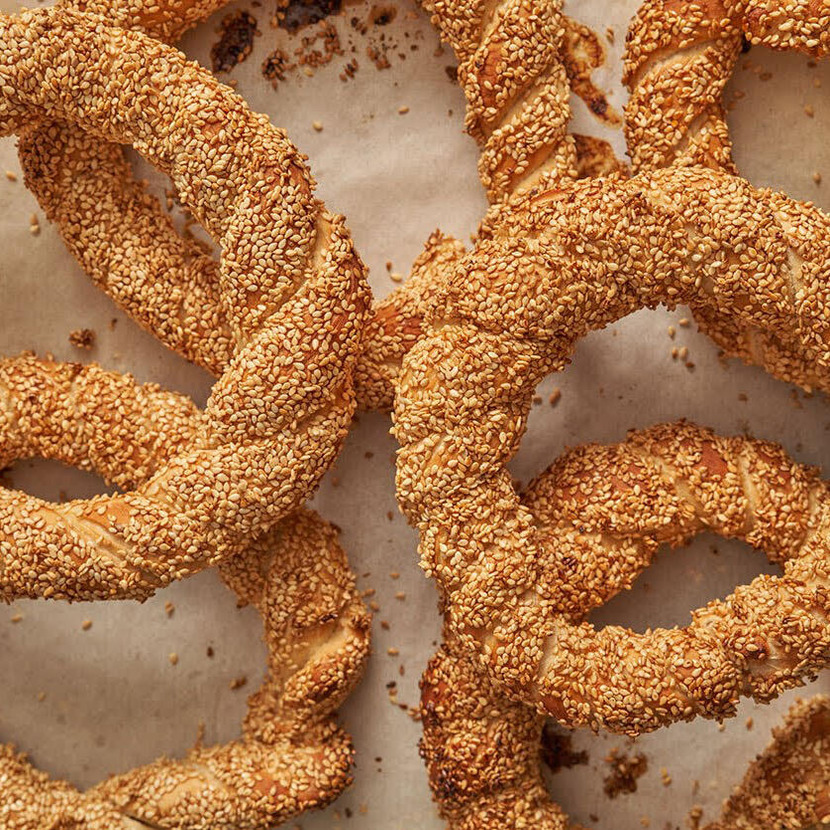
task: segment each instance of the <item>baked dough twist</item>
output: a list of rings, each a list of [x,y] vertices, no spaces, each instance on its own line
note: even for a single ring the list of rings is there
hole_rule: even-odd
[[[780,447],[744,438],[726,439],[688,423],[662,425],[630,434],[626,443],[614,446],[591,445],[570,450],[529,485],[521,497],[537,531],[540,564],[558,612],[569,624],[558,629],[568,638],[577,630],[584,642],[568,652],[591,661],[591,669],[572,675],[573,666],[555,665],[586,701],[619,688],[618,677],[627,673],[632,696],[636,696],[641,662],[633,652],[638,642],[654,649],[660,641],[673,645],[681,636],[689,644],[706,631],[707,621],[723,609],[720,602],[694,613],[692,626],[667,638],[661,631],[652,639],[613,628],[597,632],[584,621],[589,612],[632,584],[648,565],[660,544],[681,545],[697,531],[743,525],[743,537],[783,560],[804,543],[803,530],[812,501],[825,500],[826,485],[818,483],[813,472],[789,466]],[[560,830],[571,826],[561,809],[551,800],[542,775],[539,747],[544,719],[533,708],[507,699],[451,631],[422,678],[421,718],[424,730],[422,748],[434,797],[452,830],[484,830],[525,827]],[[806,827],[830,812],[830,745],[830,700],[818,700],[791,722],[762,761],[755,764],[714,829],[734,830],[776,826]],[[708,684],[714,695],[730,692],[717,686],[723,675],[712,675],[703,649],[700,663],[690,661],[675,688]],[[747,610],[741,624],[750,628],[770,607],[753,608],[746,588],[731,601]],[[806,582],[794,584],[808,611],[828,613],[810,604]],[[792,654],[770,653],[764,662],[798,662],[797,648]],[[622,666],[614,668],[608,646],[614,642],[632,647],[613,653]],[[774,466],[791,474],[790,482],[765,476]],[[735,503],[732,491],[742,486],[753,503]],[[795,609],[788,633],[804,618],[803,610]],[[678,464],[678,454],[696,456],[693,465]],[[771,588],[773,579],[762,576],[753,587]],[[758,654],[748,654],[748,662],[758,665]],[[823,643],[827,655],[830,641],[825,629]]]
[[[433,796],[449,830],[501,830],[530,827],[536,830],[580,830],[550,797],[542,772],[539,747],[544,720],[526,706],[512,702],[500,695],[477,662],[450,638],[432,658],[423,677],[420,712],[424,730],[421,752],[427,765]],[[795,830],[818,830],[830,815],[830,698],[819,696],[791,708],[783,725],[774,731],[772,744],[749,768],[743,781],[724,806],[720,820],[705,826],[704,830],[750,830],[785,827]]]
[[[213,389],[195,442],[133,493],[53,506],[20,493],[0,493],[3,522],[0,594],[5,598],[40,595],[73,598],[147,597],[157,587],[238,551],[240,537],[265,530],[307,498],[336,454],[354,409],[351,376],[368,300],[362,265],[354,252],[341,217],[330,216],[312,195],[312,182],[303,160],[281,131],[245,108],[240,98],[174,50],[140,34],[106,27],[99,18],[67,10],[49,9],[0,19],[0,131],[8,134],[56,117],[81,124],[95,135],[131,142],[150,160],[170,173],[183,199],[223,247],[218,283],[233,342],[227,368]],[[16,402],[6,399],[2,406],[13,415]]]
[[[451,628],[476,652],[505,692],[571,724],[584,723],[635,733],[699,714],[720,718],[730,713],[738,695],[767,699],[828,663],[823,616],[804,609],[824,607],[826,555],[817,540],[799,553],[817,565],[802,598],[786,580],[759,587],[755,600],[789,620],[787,606],[803,609],[785,626],[761,625],[761,642],[745,638],[756,631],[739,626],[742,591],[701,623],[700,675],[707,683],[679,685],[689,657],[682,635],[668,631],[639,642],[607,632],[605,654],[582,653],[583,632],[568,629],[556,615],[555,593],[539,561],[537,534],[528,511],[520,505],[505,465],[518,448],[535,386],[548,373],[563,368],[579,337],[642,307],[709,304],[735,320],[735,331],[747,325],[772,333],[781,345],[778,351],[744,352],[778,377],[828,387],[825,271],[830,260],[830,226],[821,211],[726,175],[699,168],[674,168],[625,181],[588,180],[565,187],[534,192],[500,212],[449,280],[429,322],[429,333],[407,355],[396,401],[395,429],[400,445],[397,482],[400,504],[421,533],[421,562],[445,593]],[[610,655],[617,650],[638,658],[635,676],[642,687],[630,691]],[[594,666],[607,666],[614,681],[592,681]],[[774,660],[792,635],[793,660]],[[694,457],[682,452],[676,463],[687,464]],[[768,471],[789,478],[786,466]],[[748,497],[733,489],[738,504]],[[720,635],[708,643],[706,631]]]
[[[703,165],[736,173],[722,96],[746,40],[778,50],[796,50],[816,58],[825,56],[830,48],[830,4],[822,0],[644,0],[628,31],[623,78],[631,93],[625,112],[625,131],[634,172],[649,171],[674,164]]]
[[[20,157],[26,182],[82,267],[129,315],[176,351],[217,375],[224,369],[232,350],[232,338],[220,295],[217,263],[196,241],[179,235],[165,210],[134,177],[119,145],[91,139],[83,126],[51,122],[29,130],[20,138]],[[507,3],[495,10],[453,1],[429,7],[443,38],[459,54],[468,100],[468,125],[484,149],[479,173],[491,199],[498,202],[542,177],[576,172],[581,165],[599,161],[605,171],[619,168],[604,142],[565,133],[569,118],[567,66],[586,76],[591,67],[581,26],[560,15],[560,4]],[[465,250],[461,242],[436,233],[431,237],[405,285],[376,304],[364,335],[364,348],[355,372],[355,388],[359,407],[390,410],[401,359],[421,334],[423,313],[445,274]],[[224,4],[223,0],[166,0],[148,7],[133,0],[63,3],[103,15],[112,23],[174,40],[188,27]],[[500,63],[501,47],[514,41],[523,32],[523,45],[545,59],[531,67],[516,66],[515,55]],[[481,88],[509,103],[492,112],[483,110]],[[510,95],[519,105],[509,106]]]
[[[773,731],[773,742],[751,765],[743,780],[725,804],[720,820],[708,826],[704,830],[755,830],[759,828],[787,827],[796,830],[818,830],[830,823],[830,697],[819,695],[807,701],[798,702],[790,710],[782,726]]]
[[[791,49],[819,58],[830,48],[830,3],[818,2],[751,0],[645,0],[628,29],[624,78],[632,94],[626,109],[626,138],[635,171],[643,173],[673,165],[700,165],[732,173],[736,173],[722,96],[745,40],[780,50]],[[780,351],[781,343],[777,335],[749,324],[736,325],[734,317],[709,304],[696,304],[692,311],[700,328],[727,352],[758,363],[758,355]],[[810,228],[802,232],[804,244],[811,245]],[[799,262],[795,260],[792,270],[797,274]]]
[[[223,746],[197,747],[183,760],[163,759],[112,778],[83,793],[36,770],[9,746],[0,747],[0,825],[6,830],[37,830],[52,826],[75,830],[108,830],[149,826],[193,830],[264,830],[302,811],[330,803],[350,783],[351,739],[335,722],[335,712],[361,676],[370,648],[370,618],[357,593],[351,572],[334,530],[312,512],[300,510],[261,537],[241,541],[239,554],[219,565],[222,578],[244,603],[255,606],[263,618],[268,654],[268,674],[262,686],[250,699],[241,739]],[[186,398],[96,367],[56,363],[26,356],[0,362],[0,384],[15,384],[15,395],[24,402],[15,421],[2,423],[2,436],[28,454],[36,453],[100,473],[109,483],[138,487],[190,443],[203,414]]]

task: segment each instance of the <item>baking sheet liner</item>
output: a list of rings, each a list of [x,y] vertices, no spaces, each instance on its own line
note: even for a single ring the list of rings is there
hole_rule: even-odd
[[[16,742],[40,767],[82,786],[160,755],[182,755],[195,741],[201,723],[209,743],[236,736],[248,693],[258,682],[265,664],[258,617],[249,609],[241,609],[211,571],[163,591],[147,603],[69,604],[25,601],[0,609],[0,740]],[[252,55],[227,75],[255,109],[267,112],[309,156],[321,195],[331,209],[345,214],[378,296],[395,287],[388,273],[405,273],[433,228],[467,238],[486,208],[476,173],[477,148],[462,132],[464,97],[449,76],[455,61],[412,0],[396,0],[394,21],[360,36],[352,22],[369,19],[370,5],[353,5],[335,20],[347,53],[308,75],[295,70],[275,89],[260,75],[260,62],[276,46],[290,52],[300,42],[268,24],[273,7],[239,2],[228,9],[247,9],[260,21]],[[343,720],[354,735],[357,753],[356,785],[327,810],[289,822],[288,827],[389,830],[443,827],[432,804],[417,746],[420,728],[405,709],[417,703],[417,680],[440,635],[435,592],[417,566],[416,536],[397,511],[393,483],[395,446],[386,416],[362,414],[313,505],[339,526],[361,587],[376,592],[375,654],[360,688],[343,710]],[[684,312],[642,312],[582,341],[568,370],[544,383],[513,473],[526,482],[568,446],[587,441],[619,441],[628,429],[683,416],[725,432],[745,431],[781,442],[796,459],[830,470],[829,404],[735,362],[721,363],[713,345],[692,326],[679,326]],[[26,349],[133,373],[205,400],[211,380],[144,334],[86,280],[20,180],[11,183],[1,171],[19,172],[13,139],[0,140],[0,299],[4,313],[0,349],[7,356]],[[589,761],[553,776],[550,790],[575,821],[600,829],[685,828],[689,809],[700,804],[709,820],[796,695],[830,689],[827,672],[818,681],[765,707],[746,702],[725,726],[698,719],[632,741],[616,736],[575,732],[574,747],[588,752]],[[830,146],[820,138],[830,132],[830,65],[809,66],[805,58],[753,49],[745,56],[728,92],[736,105],[730,115],[739,167],[756,185],[771,185],[830,209]],[[702,536],[687,548],[662,555],[625,596],[618,597],[593,618],[637,627],[686,623],[691,609],[770,568],[762,555],[740,544]],[[619,110],[626,99],[619,79],[626,24],[636,7],[634,0],[570,2],[565,10],[600,33],[609,55],[592,77]],[[52,464],[26,461],[10,471],[14,484],[46,497],[89,495],[103,490],[100,480]],[[635,793],[609,800],[602,792],[611,749],[645,753],[649,763]],[[186,53],[207,64],[222,12],[184,38]],[[609,138],[623,152],[622,132],[598,123],[576,100],[575,129]],[[98,342],[90,353],[68,344],[70,330],[93,328]],[[378,71],[365,52],[372,45],[384,48],[392,66]],[[671,346],[688,346],[692,371],[670,357]],[[350,59],[360,65],[352,80],[339,79]],[[30,234],[31,214],[39,216],[40,235]],[[563,393],[555,408],[547,400],[554,387]],[[231,681],[247,676],[248,685],[234,692]],[[0,0],[0,10],[13,11],[18,5]],[[663,785],[662,767],[673,783]]]

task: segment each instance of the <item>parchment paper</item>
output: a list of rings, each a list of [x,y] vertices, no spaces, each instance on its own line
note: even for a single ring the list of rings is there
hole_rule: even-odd
[[[259,681],[263,665],[259,620],[250,610],[236,610],[234,599],[211,572],[167,589],[145,605],[21,602],[0,610],[0,740],[16,742],[40,767],[83,786],[162,754],[181,755],[194,743],[201,722],[207,742],[235,737],[248,693]],[[262,30],[251,56],[228,75],[254,108],[268,112],[309,156],[327,206],[345,214],[379,296],[393,288],[385,263],[403,274],[434,227],[466,238],[486,207],[476,174],[477,148],[462,132],[464,99],[446,71],[454,62],[412,0],[395,0],[398,16],[383,32],[392,66],[380,72],[364,54],[369,40],[355,34],[349,18],[368,18],[369,5],[350,6],[336,24],[357,49],[308,76],[294,71],[274,90],[260,75],[260,62],[277,44],[289,51],[299,44],[269,26],[270,4],[230,6],[252,10]],[[375,654],[362,685],[342,713],[354,735],[357,753],[356,785],[329,809],[288,824],[314,830],[333,827],[380,830],[440,827],[417,750],[420,727],[390,698],[387,684],[396,683],[398,704],[416,705],[418,676],[438,640],[434,589],[417,568],[416,536],[397,511],[393,486],[393,442],[387,417],[363,414],[313,505],[339,526],[362,588],[376,590]],[[719,362],[715,347],[692,327],[677,325],[684,313],[643,312],[581,342],[571,367],[543,385],[514,473],[525,482],[569,445],[587,441],[619,441],[628,429],[684,416],[728,433],[746,430],[781,443],[800,461],[821,465],[830,476],[830,410],[824,397],[809,397],[753,368]],[[0,298],[4,310],[0,353],[32,349],[64,359],[93,360],[205,399],[211,380],[142,333],[87,281],[24,188],[0,175]],[[791,692],[768,707],[746,703],[726,726],[700,720],[640,738],[633,749],[647,754],[649,766],[635,793],[608,800],[602,790],[609,749],[632,751],[630,740],[608,735],[575,734],[575,748],[588,750],[589,762],[554,776],[550,791],[576,821],[603,830],[685,827],[689,808],[701,804],[706,820],[716,817],[719,805],[797,694]],[[730,116],[740,169],[757,185],[771,185],[830,209],[830,149],[822,139],[830,126],[825,90],[830,87],[830,66],[808,67],[805,58],[751,50],[729,89],[746,93]],[[613,601],[594,619],[644,627],[687,623],[691,610],[769,567],[760,552],[705,536],[686,549],[662,556],[628,594]],[[622,43],[635,0],[594,0],[568,4],[568,13],[612,37],[606,66],[593,75],[619,110],[625,99],[619,80]],[[100,480],[43,463],[22,463],[11,472],[15,484],[43,496],[85,496],[104,489]],[[221,13],[184,39],[188,54],[206,63]],[[622,153],[622,135],[599,124],[575,101],[577,129],[609,137]],[[94,328],[98,346],[82,353],[66,340],[71,329]],[[19,171],[12,139],[0,141],[0,170]],[[687,346],[694,371],[671,359],[671,346]],[[353,57],[361,65],[354,79],[343,83],[338,76]],[[801,693],[830,690],[828,674]],[[41,233],[34,237],[28,230],[33,212],[40,216]],[[554,386],[563,391],[556,408],[546,402]],[[229,682],[244,675],[249,685],[233,692]],[[663,766],[673,781],[667,788],[660,779]],[[823,171],[827,183],[815,184],[813,173]],[[667,335],[668,325],[678,326],[674,342]]]

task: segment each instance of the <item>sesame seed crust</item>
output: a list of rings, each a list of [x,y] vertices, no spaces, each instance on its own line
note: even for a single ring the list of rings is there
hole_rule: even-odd
[[[36,770],[10,746],[0,747],[0,825],[6,830],[39,830],[55,821],[74,830],[109,830],[114,827],[137,828],[147,825],[195,830],[264,830],[300,812],[330,803],[349,783],[353,752],[349,736],[336,725],[335,712],[361,676],[370,651],[370,617],[358,594],[335,530],[312,512],[301,509],[261,536],[240,539],[239,554],[219,565],[220,574],[239,601],[254,606],[262,616],[268,653],[268,674],[261,688],[251,697],[241,739],[222,746],[197,748],[181,761],[165,759],[114,777],[83,793]],[[20,458],[36,454],[96,472],[123,487],[138,487],[180,452],[181,445],[204,439],[203,413],[185,397],[94,366],[40,360],[26,355],[0,362],[0,384],[4,405],[0,413],[0,435]]]
[[[369,301],[364,272],[341,218],[328,214],[313,196],[313,183],[302,158],[280,130],[247,109],[240,98],[178,52],[139,33],[110,28],[99,18],[64,9],[48,9],[0,17],[0,132],[20,132],[56,118],[76,124],[100,138],[129,143],[172,177],[182,200],[223,247],[218,283],[231,337],[230,354],[204,412],[202,441],[176,456],[135,492],[55,506],[17,493],[4,498],[0,573],[2,597],[45,596],[80,599],[148,596],[157,587],[239,551],[239,536],[265,530],[308,497],[337,453],[355,405],[350,380]]]
[[[197,241],[180,235],[159,202],[136,180],[118,144],[91,140],[87,126],[45,121],[20,135],[20,157],[26,182],[82,267],[128,314],[177,352],[219,375],[233,349],[233,338],[220,295],[218,266]],[[468,100],[467,127],[482,147],[480,174],[491,202],[500,202],[532,184],[576,175],[583,158],[608,156],[606,143],[567,134],[570,111],[566,64],[580,65],[579,52],[584,35],[580,26],[561,14],[561,3],[508,2],[495,9],[453,1],[428,6],[443,39],[456,51],[463,68],[460,75]],[[390,410],[401,358],[421,334],[425,307],[462,244],[445,237],[432,237],[415,265],[409,282],[376,305],[364,335],[365,346],[355,373],[355,391],[361,408]],[[105,16],[109,22],[171,40],[222,5],[221,0],[165,0],[149,7],[134,0],[98,0],[62,4]]]
[[[628,28],[623,78],[631,93],[625,112],[625,132],[634,172],[653,170],[673,164],[702,165],[735,173],[722,94],[740,55],[744,41],[778,50],[796,50],[816,58],[825,56],[830,48],[830,4],[821,0],[645,0]]]
[[[264,536],[247,542],[243,553],[219,566],[222,578],[242,602],[253,605],[262,616],[268,650],[268,673],[261,687],[249,699],[241,738],[228,744],[196,748],[181,760],[165,758],[110,778],[83,793],[67,783],[49,779],[9,745],[0,746],[0,825],[6,830],[35,830],[55,826],[84,830],[138,829],[147,826],[196,830],[267,830],[299,813],[329,804],[350,784],[353,749],[349,735],[336,723],[336,711],[361,677],[370,649],[370,617],[356,590],[354,580],[334,529],[310,511],[299,510]]]
[[[780,345],[778,351],[754,351],[755,340],[734,340],[731,351],[759,363],[779,377],[827,388],[828,356],[821,275],[830,261],[830,231],[826,217],[813,206],[753,188],[741,179],[701,168],[675,168],[627,180],[587,180],[555,189],[534,191],[492,216],[477,245],[449,278],[429,321],[430,331],[406,356],[395,408],[395,431],[400,445],[397,482],[400,504],[421,533],[421,563],[445,593],[450,626],[479,657],[505,692],[570,725],[584,724],[637,734],[677,720],[729,716],[741,695],[767,700],[828,664],[826,560],[819,534],[790,561],[783,580],[761,581],[697,615],[691,629],[658,632],[643,640],[615,628],[596,635],[557,616],[555,581],[546,581],[538,550],[539,532],[520,503],[505,466],[518,447],[535,387],[546,374],[563,368],[579,337],[639,308],[684,302],[734,316],[736,332],[764,330]],[[766,472],[792,482],[806,474],[781,461]],[[748,501],[739,477],[729,491],[734,499]],[[814,568],[800,588],[802,561]],[[678,446],[672,465],[689,461]],[[757,620],[753,608],[766,610],[766,620]],[[753,464],[766,467],[755,452]]]
[[[426,764],[432,795],[449,830],[510,830],[521,828],[540,830],[577,830],[549,794],[541,769],[540,748],[543,720],[532,708],[508,699],[495,687],[477,662],[450,634],[429,663],[421,679],[420,713],[423,730],[420,752]]]
[[[783,725],[772,732],[774,740],[750,767],[742,782],[725,804],[720,821],[708,826],[705,830],[748,830],[783,827],[805,830],[818,829],[830,823],[830,697],[819,695],[807,701],[800,701],[791,708]]]
[[[479,664],[450,635],[430,661],[421,681],[420,710],[424,733],[420,748],[427,767],[432,795],[449,830],[504,830],[508,828],[537,828],[541,830],[583,830],[571,822],[550,796],[542,773],[539,750],[544,720],[533,709],[503,697]],[[830,699],[818,696],[793,706],[782,725],[773,731],[773,742],[749,768],[743,780],[725,804],[719,821],[706,825],[705,830],[750,830],[785,827],[795,830],[818,830],[830,815],[830,768]]]
[[[808,534],[823,532],[809,515],[828,491],[813,471],[792,465],[778,446],[744,438],[722,438],[705,429],[683,422],[632,432],[625,443],[610,446],[588,445],[569,450],[524,489],[522,502],[538,532],[538,553],[549,596],[563,618],[589,636],[584,652],[602,650],[603,644],[583,621],[589,612],[632,584],[648,566],[661,545],[680,546],[702,529],[740,536],[779,562],[791,562]],[[422,756],[426,763],[433,797],[451,830],[496,830],[534,826],[544,830],[575,830],[559,806],[552,801],[542,774],[539,749],[544,717],[532,707],[506,697],[466,645],[446,626],[442,646],[431,660],[421,680]],[[770,748],[751,767],[725,808],[721,820],[706,830],[754,830],[761,827],[808,828],[830,815],[830,752],[830,699],[819,697],[793,708]],[[740,623],[749,627],[769,609],[766,605],[743,616]],[[718,602],[692,615],[696,625],[706,614],[718,613]],[[598,670],[588,682],[603,683],[606,678],[594,653]],[[631,671],[631,658],[622,654],[623,671]],[[752,609],[752,599],[744,595],[742,609]],[[781,654],[769,653],[768,660],[777,662]],[[650,646],[646,636],[638,646]]]

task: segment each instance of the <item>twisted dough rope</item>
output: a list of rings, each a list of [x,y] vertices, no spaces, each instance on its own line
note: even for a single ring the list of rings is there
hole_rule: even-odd
[[[539,746],[544,720],[524,705],[510,702],[494,689],[479,665],[450,640],[434,655],[422,680],[421,715],[424,731],[421,751],[428,768],[432,793],[449,830],[502,830],[531,827],[535,830],[580,830],[551,798],[542,773]],[[720,820],[706,826],[703,830],[750,830],[785,827],[795,830],[818,830],[830,816],[830,698],[819,696],[791,708],[783,725],[773,732],[773,742],[749,768],[741,785],[725,804]]]
[[[607,642],[621,639],[619,627],[597,632],[584,621],[588,613],[631,585],[649,564],[662,543],[677,547],[702,530],[739,535],[785,563],[785,575],[809,612],[828,613],[812,604],[803,577],[812,565],[807,559],[793,565],[793,552],[806,545],[804,527],[826,534],[807,514],[826,509],[827,485],[818,482],[814,472],[792,465],[780,447],[748,438],[723,438],[693,424],[665,424],[631,433],[625,443],[611,446],[590,445],[570,450],[528,486],[521,499],[537,530],[539,562],[558,613],[585,642],[568,653],[589,659],[592,648],[604,653]],[[422,747],[435,800],[453,830],[525,827],[564,830],[568,820],[549,795],[542,776],[539,749],[543,719],[531,708],[505,698],[451,631],[432,660],[422,680],[421,714],[424,731]],[[780,760],[757,766],[724,816],[725,828],[780,826],[772,819],[797,815],[804,819],[814,810],[830,809],[827,792],[830,755],[818,758],[819,740],[830,741],[830,702],[823,703],[823,728],[807,735],[798,730],[786,744],[780,735],[775,758],[785,751],[791,770],[785,781],[774,770],[787,768]],[[625,633],[631,640],[631,651],[618,651],[607,664],[579,672],[589,701],[606,685],[618,687],[617,676],[630,672],[629,693],[635,698],[640,661],[633,651],[645,638]],[[691,629],[660,638],[672,650],[680,637],[688,644],[718,635],[704,629],[708,620],[719,617],[721,602],[694,613]],[[700,663],[689,661],[673,692],[722,679],[718,675],[696,676],[697,669],[710,670],[703,648]],[[738,599],[744,611],[744,626],[764,617],[770,606],[753,607],[746,589]],[[760,816],[765,809],[769,821],[740,825],[738,816]],[[570,666],[559,666],[569,685],[580,692]],[[788,633],[808,616],[795,606]],[[830,654],[830,635],[824,630],[822,642],[811,647]],[[742,477],[751,504],[734,497]],[[753,587],[764,586],[772,593],[773,578],[760,576]],[[714,692],[730,698],[729,683]],[[791,664],[806,655],[782,655]],[[820,629],[823,619],[812,621],[813,631]],[[825,582],[830,573],[824,564]]]
[[[623,77],[631,93],[625,123],[628,147],[635,171],[649,171],[672,165],[700,165],[736,173],[723,102],[723,90],[731,75],[746,37],[751,43],[765,45],[778,50],[791,49],[819,58],[830,48],[830,5],[824,0],[792,0],[786,3],[752,0],[745,2],[710,0],[646,0],[629,27]],[[710,306],[697,304],[691,309],[700,328],[728,352],[747,358],[749,354],[778,350],[777,338],[748,325],[737,329],[733,319]]]
[[[119,145],[91,139],[82,126],[52,122],[28,130],[20,138],[20,158],[28,187],[34,192],[47,216],[54,222],[79,264],[125,311],[174,350],[218,375],[225,369],[232,347],[232,338],[220,295],[217,263],[193,240],[180,236],[158,200],[148,195],[143,183],[136,181]],[[592,67],[584,28],[562,16],[559,3],[507,3],[495,10],[454,0],[429,8],[444,40],[458,52],[469,103],[467,124],[478,141],[487,144],[479,169],[491,201],[500,201],[545,175],[570,173],[591,164],[590,174],[618,169],[604,142],[565,133],[570,115],[565,65],[582,78]],[[358,404],[365,409],[390,410],[401,359],[421,334],[423,313],[446,272],[465,250],[462,242],[433,233],[405,285],[377,303],[364,335],[364,349],[354,376]],[[152,12],[135,0],[97,0],[73,5],[105,16],[110,22],[175,41],[183,31],[225,4],[225,0],[166,0],[152,5]],[[513,59],[498,63],[502,44],[514,42],[517,31],[545,59],[525,68]],[[497,111],[486,113],[493,132],[486,140],[480,89],[497,90],[509,87],[518,105],[507,98]]]
[[[0,748],[0,825],[6,830],[38,830],[51,825],[72,830],[107,830],[150,826],[194,830],[264,830],[302,811],[330,803],[350,783],[351,739],[335,724],[335,712],[360,677],[369,652],[370,622],[333,529],[310,511],[300,510],[264,536],[242,541],[240,554],[221,564],[219,573],[241,602],[255,606],[263,618],[268,654],[268,677],[250,700],[242,738],[228,745],[195,749],[182,761],[164,759],[110,779],[84,793],[36,771],[9,746]],[[28,356],[0,362],[0,383],[15,383],[22,406],[15,421],[2,423],[3,446],[15,445],[23,455],[36,453],[100,473],[108,482],[137,487],[190,443],[203,415],[188,399],[93,366],[53,363]],[[41,418],[39,402],[49,401],[49,420]]]
[[[151,161],[171,173],[182,197],[224,249],[219,281],[234,344],[228,368],[215,385],[196,442],[133,493],[54,506],[20,493],[1,493],[0,593],[7,600],[21,595],[78,598],[146,597],[157,587],[237,551],[240,535],[265,530],[308,496],[335,455],[354,409],[350,381],[368,297],[361,264],[354,253],[341,218],[327,215],[312,195],[312,182],[301,157],[281,132],[245,108],[240,99],[174,50],[139,34],[105,27],[98,17],[52,9],[0,18],[0,132],[9,133],[53,116],[83,124],[91,133],[133,143]]]
[[[798,558],[788,564],[788,578],[749,589],[753,604],[770,612],[757,629],[743,624],[744,588],[698,621],[694,653],[682,632],[659,632],[639,638],[611,628],[596,638],[556,617],[556,592],[539,560],[537,534],[527,510],[521,507],[505,465],[517,449],[536,384],[549,372],[563,368],[578,338],[639,308],[697,300],[780,338],[782,350],[755,356],[775,375],[827,387],[827,297],[821,278],[830,260],[830,228],[822,212],[732,177],[699,168],[674,168],[626,181],[592,180],[554,190],[536,192],[501,215],[452,276],[430,322],[430,332],[406,357],[395,409],[400,504],[421,533],[422,564],[445,593],[451,628],[477,653],[504,691],[571,725],[586,724],[635,733],[696,715],[727,716],[741,694],[766,700],[827,664],[827,631],[823,629],[825,561],[818,536],[799,553],[817,568],[797,590]],[[736,504],[752,505],[755,501],[728,478],[715,477]],[[699,666],[695,682],[681,683],[690,656]],[[675,468],[693,460],[679,448]],[[769,475],[792,477],[785,467],[768,469]],[[727,523],[724,533],[742,532]]]
[[[625,112],[625,131],[634,172],[653,170],[674,164],[701,165],[736,173],[722,97],[746,38],[750,43],[780,50],[796,50],[816,58],[825,56],[830,48],[830,4],[821,0],[645,0],[629,27],[624,65],[624,80],[631,93]]]

